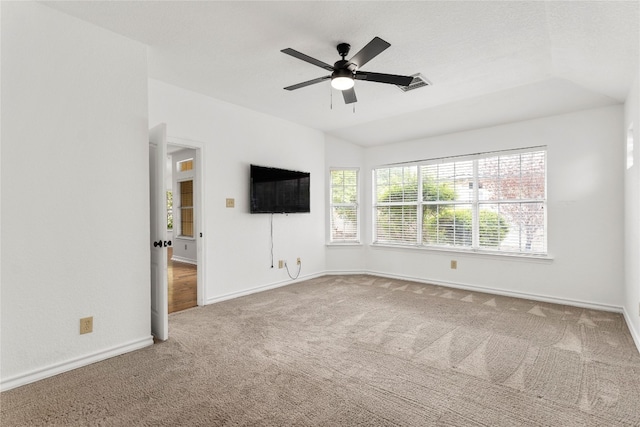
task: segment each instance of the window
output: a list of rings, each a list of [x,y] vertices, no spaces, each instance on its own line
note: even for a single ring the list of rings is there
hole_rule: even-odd
[[[193,159],[188,159],[181,161],[177,162],[177,171],[179,172],[183,172],[193,170]]]
[[[180,215],[180,236],[194,237],[194,226],[193,203],[193,180],[189,180],[178,182],[180,198],[180,205],[179,209]]]
[[[418,232],[417,214],[418,202],[417,198],[418,190],[418,178],[416,166],[407,166],[378,169],[374,171],[375,177],[376,199],[375,209],[377,242],[417,244]]]
[[[330,171],[330,242],[335,243],[344,243],[348,242],[353,243],[359,242],[359,220],[358,197],[358,169],[336,169]]]
[[[173,197],[172,192],[173,191],[169,190],[166,192],[167,212],[167,229],[172,231],[173,227]]]
[[[494,251],[527,254],[545,254],[547,249],[546,240],[546,152],[543,148],[485,154],[456,158],[438,159],[407,165],[378,168],[373,171],[374,191],[374,242],[379,243],[462,249],[478,251]]]

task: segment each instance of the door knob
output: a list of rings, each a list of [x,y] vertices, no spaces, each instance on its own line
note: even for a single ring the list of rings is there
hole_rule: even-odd
[[[155,242],[157,241],[154,241],[154,247],[162,247],[162,240],[158,240],[160,241]]]
[[[172,242],[170,241],[164,241],[164,247],[172,246]]]

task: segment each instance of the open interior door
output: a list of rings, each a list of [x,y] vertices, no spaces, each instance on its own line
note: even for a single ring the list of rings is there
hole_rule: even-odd
[[[166,205],[165,173],[167,155],[166,124],[162,123],[149,130],[150,218],[150,234],[151,240],[150,244],[151,256],[151,331],[155,338],[163,341],[168,339],[168,311],[167,266],[167,247],[171,245],[171,241],[166,241],[167,229]]]

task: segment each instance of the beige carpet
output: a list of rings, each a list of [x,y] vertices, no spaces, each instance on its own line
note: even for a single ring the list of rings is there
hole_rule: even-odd
[[[170,341],[0,394],[2,426],[58,425],[63,426],[195,425],[219,426],[640,426],[640,358],[621,315],[616,314],[368,276],[328,276],[201,308],[170,315]]]

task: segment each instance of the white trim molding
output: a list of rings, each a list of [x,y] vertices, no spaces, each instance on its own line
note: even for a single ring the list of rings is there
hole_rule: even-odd
[[[181,257],[176,255],[172,255],[171,260],[172,261],[189,264],[194,265],[198,265],[197,260],[194,260],[189,258]]]
[[[640,331],[636,330],[632,321],[631,322],[631,317],[630,315],[624,307],[623,309],[623,315],[628,328],[634,342],[638,350],[639,353],[640,351]]]
[[[85,366],[149,346],[153,344],[153,338],[150,334],[150,336],[129,342],[83,356],[66,361],[53,364],[52,365],[40,368],[2,380],[0,384],[0,391],[5,391],[53,376]]]
[[[366,275],[368,274],[373,275],[373,274],[367,271],[363,270],[334,270],[332,271],[326,271],[325,274],[334,276],[337,275]]]
[[[415,282],[465,290],[504,296],[565,305],[603,311],[622,313],[623,309],[619,306],[563,298],[516,291],[511,291],[500,289],[463,283],[434,280],[409,276],[388,274],[383,272],[369,271],[364,274],[367,274],[382,277],[413,281]]]
[[[256,293],[281,287],[304,281],[320,277],[325,275],[328,273],[322,272],[299,277],[298,279],[281,281],[259,286],[241,291],[233,292],[213,297],[207,299],[206,304],[207,305],[216,303],[245,296]]]

